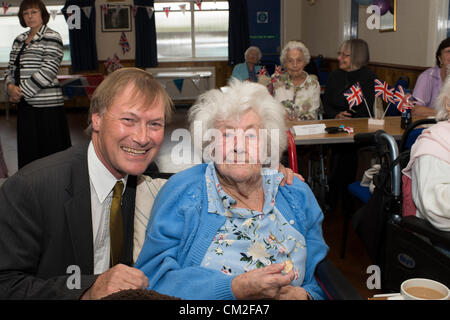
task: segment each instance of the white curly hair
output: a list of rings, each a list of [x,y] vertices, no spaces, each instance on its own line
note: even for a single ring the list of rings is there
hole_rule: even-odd
[[[223,121],[238,118],[252,108],[258,114],[261,119],[261,129],[267,129],[268,133],[265,147],[268,152],[277,146],[278,159],[287,146],[287,137],[285,121],[285,112],[284,107],[271,96],[266,87],[260,84],[247,81],[243,82],[237,79],[233,79],[228,86],[221,89],[216,89],[210,90],[199,96],[196,102],[189,110],[188,115],[190,126],[190,130],[192,138],[196,133],[196,123],[201,123],[203,135],[210,129],[216,129],[216,123]],[[276,129],[278,133],[278,141],[272,141],[273,138],[270,133],[272,129]],[[202,138],[202,150],[209,143]],[[203,159],[206,161],[212,160],[210,159]],[[198,152],[201,150],[194,150]]]
[[[280,55],[280,61],[283,66],[284,66],[286,61],[287,55],[287,53],[291,50],[297,49],[303,53],[305,65],[309,63],[311,58],[309,50],[302,42],[298,41],[289,41],[284,47]]]

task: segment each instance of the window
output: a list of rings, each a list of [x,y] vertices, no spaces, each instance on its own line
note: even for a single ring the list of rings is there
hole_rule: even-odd
[[[154,5],[155,11],[154,13],[157,36],[158,57],[159,61],[192,58],[227,58],[228,54],[228,1],[211,1],[203,0],[201,3],[201,11],[194,2],[171,1],[173,2],[161,1],[155,1]],[[165,8],[169,8],[167,15]]]
[[[5,64],[9,62],[9,56],[14,39],[20,34],[27,31],[29,28],[23,28],[20,24],[18,16],[19,6],[15,7],[10,7],[5,15],[0,15],[0,28],[1,32],[0,43],[0,63]],[[58,10],[54,20],[51,15],[48,24],[48,26],[52,29],[60,33],[63,41],[64,49],[64,56],[63,61],[70,62],[69,35],[67,24],[60,10],[63,8],[63,4],[58,6],[46,6],[49,13],[51,14],[51,10]]]

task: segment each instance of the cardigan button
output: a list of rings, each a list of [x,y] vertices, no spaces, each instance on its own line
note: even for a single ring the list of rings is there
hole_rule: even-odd
[[[294,220],[290,220],[289,222],[292,226],[295,222]]]

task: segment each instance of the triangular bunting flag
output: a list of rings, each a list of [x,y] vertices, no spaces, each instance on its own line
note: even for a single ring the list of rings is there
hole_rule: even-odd
[[[178,79],[174,79],[173,81],[177,88],[180,93],[180,95],[183,87],[183,85],[184,79],[182,78]]]
[[[57,16],[58,10],[53,10],[55,9],[51,10],[50,9],[50,14],[53,20],[55,20],[56,16]]]
[[[137,11],[137,7],[138,6],[134,5],[132,7],[132,13],[133,17],[136,17]]]
[[[149,19],[151,19],[153,15],[154,9],[153,7],[146,7]]]
[[[195,78],[193,78],[191,79],[198,91],[199,89],[200,91],[200,84],[201,78],[199,77]]]
[[[165,13],[167,18],[168,18],[168,16],[170,11],[170,7],[164,7],[163,9]]]
[[[197,0],[195,1],[197,6],[198,6],[199,10],[201,10],[201,6],[202,0]]]
[[[183,14],[185,14],[186,8],[186,4],[182,4],[180,5],[179,6],[179,7]]]
[[[7,14],[6,13],[11,5],[12,4],[8,4],[5,0],[3,3],[2,1],[3,13],[3,14]]]
[[[85,14],[87,19],[91,19],[90,18],[92,7],[90,6],[84,6],[86,7],[82,7],[83,11]]]
[[[108,6],[106,4],[102,4],[104,5],[101,5],[102,10],[104,15],[107,16],[108,14]]]

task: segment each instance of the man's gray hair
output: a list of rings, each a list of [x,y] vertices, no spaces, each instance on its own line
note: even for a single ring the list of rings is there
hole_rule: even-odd
[[[310,57],[311,59],[310,53],[308,49],[302,42],[298,41],[289,41],[284,47],[280,55],[280,61],[282,65],[285,65],[287,54],[290,50],[292,50],[296,49],[302,52],[304,59],[305,65],[307,65],[310,61]]]
[[[280,158],[287,145],[287,136],[285,122],[285,108],[271,96],[266,87],[260,84],[247,81],[243,82],[237,79],[233,79],[228,86],[221,89],[216,89],[210,90],[199,96],[196,102],[190,109],[188,113],[191,135],[195,140],[196,124],[201,123],[203,135],[211,129],[215,129],[218,122],[235,119],[239,119],[244,113],[252,109],[258,114],[261,119],[261,129],[267,129],[267,143],[265,146],[269,152],[278,145],[277,151]],[[277,133],[278,141],[272,141],[271,133],[271,129],[276,129]],[[202,136],[202,151],[209,141],[204,141]],[[268,155],[273,158],[273,155]],[[198,152],[201,150],[194,150]]]

